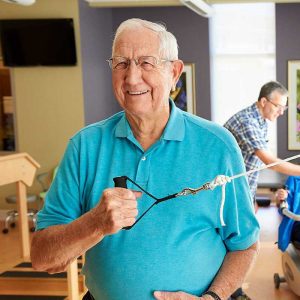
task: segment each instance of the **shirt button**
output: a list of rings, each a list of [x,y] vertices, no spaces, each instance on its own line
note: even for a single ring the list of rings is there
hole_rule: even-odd
[[[146,160],[146,157],[144,155],[141,160],[144,161]]]

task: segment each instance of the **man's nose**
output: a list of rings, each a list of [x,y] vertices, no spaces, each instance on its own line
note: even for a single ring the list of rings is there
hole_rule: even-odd
[[[126,70],[126,77],[125,79],[127,83],[134,84],[138,82],[141,78],[141,70],[138,65],[136,61],[135,60],[131,60],[129,65],[128,66]]]

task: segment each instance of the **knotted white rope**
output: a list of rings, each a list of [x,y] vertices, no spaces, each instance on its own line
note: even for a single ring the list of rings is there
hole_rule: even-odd
[[[225,202],[225,192],[226,184],[232,181],[233,180],[243,176],[246,176],[252,173],[260,171],[283,163],[289,161],[293,160],[300,157],[300,154],[281,160],[265,165],[262,166],[258,168],[254,169],[229,177],[230,176],[220,175],[216,176],[214,180],[209,183],[209,189],[212,190],[216,188],[217,186],[221,186],[222,188],[222,194],[220,208],[219,217],[220,215],[220,221],[222,226],[226,226],[225,221],[224,223],[224,218],[223,214]]]
[[[211,182],[209,184],[211,190],[215,189],[217,186],[221,186],[222,188],[222,194],[220,208],[219,214],[220,220],[222,226],[226,226],[225,222],[224,221],[223,213],[225,202],[225,192],[226,184],[231,181],[230,177],[223,175],[217,175],[214,180]]]

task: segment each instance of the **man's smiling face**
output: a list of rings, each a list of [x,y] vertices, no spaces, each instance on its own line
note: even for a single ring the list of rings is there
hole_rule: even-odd
[[[114,49],[113,57],[123,57],[130,60],[129,66],[125,69],[113,69],[112,72],[113,87],[115,95],[120,105],[127,113],[141,117],[149,117],[159,114],[163,111],[168,111],[169,107],[168,100],[170,91],[176,80],[173,70],[173,63],[159,61],[166,58],[161,57],[159,52],[160,44],[158,34],[146,28],[141,29],[132,30],[126,29],[117,38]],[[156,58],[158,64],[153,68],[143,67],[135,63],[141,57],[150,56]]]

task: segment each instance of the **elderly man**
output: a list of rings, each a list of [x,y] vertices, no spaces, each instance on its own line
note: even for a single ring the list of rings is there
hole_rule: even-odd
[[[44,207],[38,216],[37,232],[33,236],[31,257],[34,268],[54,273],[63,271],[69,263],[85,252],[86,260],[83,270],[89,292],[84,299],[108,300],[193,299],[227,299],[234,289],[241,284],[256,255],[259,227],[253,212],[247,180],[243,177],[228,183],[225,192],[225,204],[221,206],[222,188],[218,187],[212,190],[163,202],[155,207],[139,222],[129,230],[122,229],[134,224],[136,219],[154,202],[148,194],[135,191],[136,187],[130,183],[127,189],[113,186],[113,178],[122,175],[126,175],[155,196],[160,197],[175,193],[189,186],[198,186],[222,174],[228,176],[244,172],[243,160],[234,138],[220,126],[184,112],[177,108],[169,98],[170,91],[174,88],[183,68],[183,62],[178,59],[178,48],[176,38],[161,25],[138,19],[129,19],[121,24],[116,33],[112,49],[112,57],[108,60],[111,68],[114,93],[123,111],[103,121],[86,127],[71,138],[55,179],[47,196]]]

